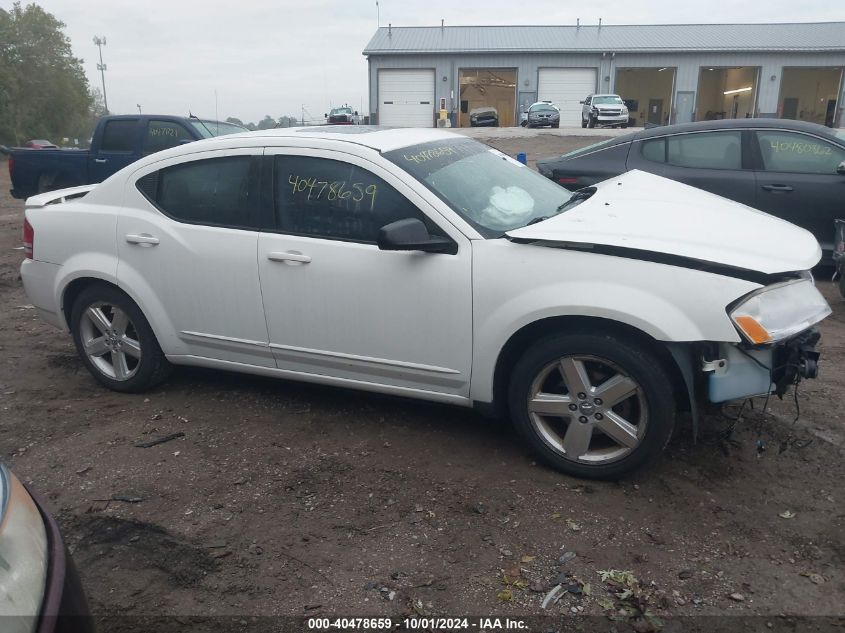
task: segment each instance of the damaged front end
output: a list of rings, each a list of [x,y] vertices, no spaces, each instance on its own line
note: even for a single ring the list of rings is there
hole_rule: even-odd
[[[788,386],[803,378],[816,378],[818,354],[814,349],[820,337],[814,326],[831,313],[831,309],[814,284],[809,273],[796,278],[763,287],[739,299],[727,308],[728,315],[744,340],[738,344],[719,343],[715,358],[703,358],[701,370],[709,374],[707,394],[709,401],[716,403],[758,395],[783,394]]]

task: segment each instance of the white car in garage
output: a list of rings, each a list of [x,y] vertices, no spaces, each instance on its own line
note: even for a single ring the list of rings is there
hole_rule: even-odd
[[[785,222],[724,199],[657,176],[634,171],[573,194],[489,146],[443,131],[355,127],[266,130],[200,141],[145,157],[97,185],[37,195],[27,201],[24,238],[27,257],[20,268],[26,292],[44,320],[70,331],[82,360],[96,379],[109,388],[130,393],[148,389],[166,378],[172,365],[192,365],[368,390],[509,414],[524,438],[548,463],[565,472],[584,477],[613,477],[656,457],[669,439],[678,409],[697,411],[699,404],[782,391],[798,379],[815,375],[815,324],[831,312],[807,271],[821,258],[813,235]]]

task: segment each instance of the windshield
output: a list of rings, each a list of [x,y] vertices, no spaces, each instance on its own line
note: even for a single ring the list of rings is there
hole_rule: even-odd
[[[593,105],[597,104],[612,105],[622,105],[623,103],[622,99],[618,96],[614,95],[609,95],[605,96],[597,96],[593,97],[592,102]]]
[[[416,145],[385,153],[384,156],[424,184],[487,238],[500,237],[503,233],[561,212],[561,206],[571,198],[571,193],[538,173],[495,149],[469,139],[450,139]]]
[[[200,135],[204,138],[208,138],[230,134],[246,132],[246,128],[235,124],[208,120],[191,119],[190,122]]]
[[[331,114],[352,114],[352,112],[351,108],[336,108],[332,110],[331,109]]]
[[[555,107],[549,104],[541,104],[539,105],[535,105],[531,106],[530,110],[531,112],[542,111],[549,111],[556,112],[557,110]]]
[[[836,137],[844,141],[845,141],[845,129],[834,129],[832,130]]]

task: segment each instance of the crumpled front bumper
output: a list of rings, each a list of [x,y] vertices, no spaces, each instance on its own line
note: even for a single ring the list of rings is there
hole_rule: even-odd
[[[722,343],[714,360],[704,360],[702,370],[707,373],[707,396],[710,402],[717,403],[756,396],[763,396],[771,394],[782,395],[788,387],[802,379],[817,378],[819,354],[816,348],[821,336],[815,326],[777,344],[759,347]]]

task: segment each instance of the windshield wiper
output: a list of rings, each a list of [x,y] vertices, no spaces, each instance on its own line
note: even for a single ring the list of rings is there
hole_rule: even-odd
[[[547,216],[542,216],[536,217],[529,221],[525,226],[529,226],[546,220],[553,216],[545,215]]]
[[[578,204],[590,198],[597,190],[595,187],[586,187],[576,191],[569,199],[557,207],[557,212],[559,213]]]
[[[557,207],[554,216],[574,206],[591,197],[596,191],[596,187],[585,187],[573,193],[569,199]],[[533,218],[524,226],[528,226],[550,219],[554,215],[545,215]]]

